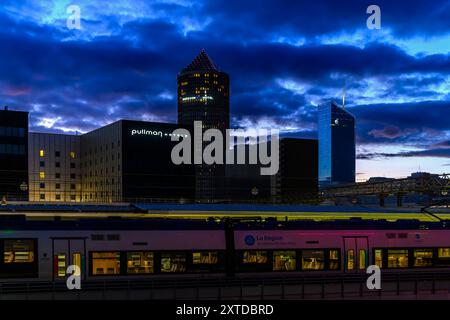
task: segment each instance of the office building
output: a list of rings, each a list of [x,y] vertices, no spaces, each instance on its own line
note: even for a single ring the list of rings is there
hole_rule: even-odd
[[[318,111],[318,127],[319,149],[319,185],[323,187],[330,185],[346,184],[355,182],[355,120],[354,116],[334,102],[329,102],[319,106]]]
[[[227,200],[241,202],[271,202],[271,188],[270,184],[271,180],[271,175],[261,175],[261,168],[266,167],[259,163],[255,164],[251,164],[249,160],[250,148],[250,144],[245,144],[240,146],[244,152],[245,158],[244,164],[235,163],[226,165],[226,189],[225,193]],[[237,145],[233,146],[234,159],[238,159],[238,152],[243,152],[239,150]],[[268,148],[270,148],[270,144],[269,142]],[[256,148],[260,147],[256,144]]]
[[[219,70],[203,49],[198,56],[186,67],[182,69],[177,78],[178,86],[178,124],[193,126],[195,121],[202,121],[204,131],[211,128],[220,129],[224,135],[225,130],[229,128],[229,75]],[[213,202],[225,197],[224,193],[225,169],[224,165],[196,165],[196,190],[197,200],[203,202]]]
[[[48,201],[81,202],[81,179],[80,156],[80,143],[81,137],[76,135],[44,133],[29,133],[29,201]]]
[[[28,142],[28,112],[15,111],[9,110],[6,106],[4,110],[0,110],[0,200],[5,201],[12,201],[16,200],[24,201],[28,201],[28,152],[27,148]]]
[[[146,122],[142,121],[121,120],[88,133],[81,137],[83,201],[110,202],[117,201],[134,202],[193,201],[195,194],[194,184],[195,180],[195,174],[193,165],[184,164],[176,165],[172,162],[171,155],[172,148],[179,142],[171,141],[172,132],[181,127],[175,124]]]
[[[195,194],[195,174],[193,165],[186,164],[176,165],[172,162],[171,155],[172,147],[179,142],[171,141],[172,132],[181,127],[174,124],[121,120],[79,136],[55,134],[30,133],[30,201],[89,202],[158,202],[171,201],[184,202],[193,201]]]
[[[271,191],[273,202],[292,203],[312,203],[317,201],[318,191],[318,141],[314,139],[282,138],[280,141],[280,164],[278,174],[271,176]]]

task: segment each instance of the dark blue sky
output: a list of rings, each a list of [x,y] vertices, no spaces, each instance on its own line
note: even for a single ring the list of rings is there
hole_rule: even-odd
[[[0,0],[0,95],[1,103],[14,109],[29,110],[32,131],[76,133],[86,131],[122,118],[176,122],[176,76],[178,71],[187,64],[204,48],[219,67],[230,74],[232,123],[234,127],[277,127],[290,136],[316,137],[316,104],[328,99],[340,101],[344,80],[347,88],[346,105],[357,118],[358,180],[372,176],[405,176],[419,170],[441,173],[450,171],[450,1],[317,1],[182,1],[119,1],[76,0],[72,1],[26,1]],[[381,30],[371,30],[366,27],[366,7],[376,3],[381,9]],[[66,9],[72,3],[81,8],[81,30],[68,30]]]

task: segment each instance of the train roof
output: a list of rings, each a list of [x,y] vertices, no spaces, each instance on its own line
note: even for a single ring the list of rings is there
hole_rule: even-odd
[[[268,219],[259,219],[256,217],[237,217],[225,219],[212,219],[205,220],[191,219],[124,219],[116,217],[111,217],[106,219],[38,220],[27,220],[25,216],[21,215],[0,215],[0,236],[13,230],[223,230],[228,226],[232,225],[233,229],[238,230],[318,230],[382,230],[386,229],[407,230],[445,230],[450,229],[450,223],[445,221],[433,222],[427,222],[416,220],[401,220],[397,221],[357,219],[317,221],[309,220],[287,221],[280,221],[274,218]]]

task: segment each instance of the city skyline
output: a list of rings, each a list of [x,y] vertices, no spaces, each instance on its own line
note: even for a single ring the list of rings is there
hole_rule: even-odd
[[[402,177],[419,170],[440,173],[446,172],[450,166],[450,130],[448,118],[450,80],[448,6],[445,2],[427,3],[415,0],[416,11],[404,15],[404,5],[379,2],[382,14],[382,29],[367,30],[365,7],[362,3],[334,4],[330,1],[325,7],[288,3],[292,9],[269,15],[261,9],[243,10],[254,27],[247,30],[247,24],[236,3],[220,4],[222,15],[215,12],[219,4],[201,3],[190,5],[181,2],[154,2],[149,4],[123,1],[102,5],[80,1],[82,30],[67,30],[66,23],[68,2],[44,2],[39,5],[25,2],[21,5],[7,1],[1,13],[3,26],[0,37],[7,45],[0,54],[5,62],[0,78],[0,100],[12,109],[30,111],[30,130],[35,131],[75,133],[84,132],[122,118],[177,123],[177,73],[205,48],[219,68],[230,74],[231,93],[230,98],[231,127],[278,127],[285,136],[317,138],[317,106],[321,100],[333,99],[339,101],[346,81],[346,107],[356,116],[357,146],[356,181],[375,176]],[[286,5],[275,4],[283,10]]]

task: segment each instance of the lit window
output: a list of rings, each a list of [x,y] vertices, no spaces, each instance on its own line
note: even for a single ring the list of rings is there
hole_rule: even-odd
[[[186,255],[181,253],[170,253],[166,254],[161,254],[161,272],[166,273],[185,272],[186,268]]]
[[[339,257],[339,250],[330,250],[329,253],[329,269],[332,270],[337,270],[340,268]]]
[[[389,249],[388,252],[388,268],[404,268],[408,267],[408,250],[406,249]]]
[[[92,275],[113,275],[120,274],[120,252],[92,252]]]
[[[438,258],[450,258],[450,248],[439,248],[438,251]]]
[[[252,263],[263,264],[267,263],[267,251],[244,251],[243,258],[243,263],[246,264]]]
[[[70,158],[75,159],[76,154],[74,154],[76,153],[72,151],[71,153],[70,151]]]
[[[41,171],[40,173],[39,171],[39,175],[40,179],[45,179],[45,172]]]
[[[414,266],[417,267],[428,267],[433,265],[433,250],[431,249],[414,249]]]
[[[323,270],[324,268],[324,251],[322,250],[303,250],[302,253],[302,269],[305,270]]]
[[[56,264],[56,272],[58,277],[65,277],[66,275],[66,255],[64,254],[58,254],[55,256]]]
[[[376,265],[380,268],[382,268],[383,264],[383,258],[382,249],[375,249],[374,251],[375,261],[375,265]]]
[[[44,157],[45,155],[45,154],[44,150],[40,150],[39,153],[40,157]]]
[[[360,270],[364,270],[366,267],[366,250],[362,249],[360,249],[359,252],[359,268]]]
[[[146,274],[154,272],[154,258],[152,252],[127,252],[127,274]]]
[[[347,270],[353,270],[354,268],[354,259],[355,261],[354,254],[354,250],[350,249],[351,250],[347,250]]]
[[[34,262],[34,240],[4,240],[4,264],[15,263],[30,263]]]
[[[81,275],[82,261],[81,263],[82,257],[81,253],[73,253],[72,256],[72,261],[74,266],[75,264],[78,268],[77,272],[74,273],[74,275],[79,276]]]
[[[216,252],[193,252],[193,264],[217,264],[218,262],[218,253]]]
[[[273,270],[276,271],[291,271],[296,269],[296,252],[294,251],[274,251],[273,254]]]

